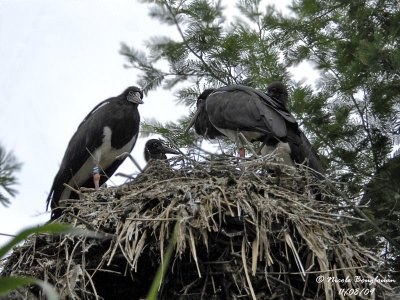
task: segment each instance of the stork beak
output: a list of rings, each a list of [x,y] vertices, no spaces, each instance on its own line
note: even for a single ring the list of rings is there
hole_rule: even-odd
[[[143,104],[144,102],[142,100],[139,92],[135,92],[133,95],[128,97],[128,101],[136,104]]]
[[[174,154],[176,155],[181,153],[176,150],[163,145],[163,149],[162,149],[164,153],[169,154]]]
[[[192,118],[189,123],[184,132],[184,134],[187,134],[190,129],[194,124],[197,118],[200,113],[200,109],[197,109],[197,110]]]

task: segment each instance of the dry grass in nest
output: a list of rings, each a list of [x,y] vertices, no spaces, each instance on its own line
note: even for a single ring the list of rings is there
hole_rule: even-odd
[[[83,193],[81,200],[65,201],[65,213],[58,221],[103,233],[104,239],[81,237],[40,235],[31,237],[21,246],[17,247],[3,265],[3,275],[28,275],[43,279],[54,285],[63,299],[141,299],[145,298],[171,238],[174,226],[178,224],[174,257],[160,286],[159,299],[293,299],[306,298],[321,299],[346,298],[339,295],[339,289],[379,288],[379,283],[373,285],[354,281],[355,275],[365,279],[374,278],[378,263],[373,254],[360,247],[344,228],[342,219],[355,218],[339,210],[338,200],[324,184],[308,174],[306,168],[293,169],[276,164],[269,158],[242,161],[224,156],[214,156],[201,162],[183,156],[164,162],[153,163],[133,181],[119,187]],[[316,201],[311,191],[317,190],[329,201]],[[345,282],[329,282],[328,278],[351,279]],[[320,283],[315,282],[318,275],[326,278]],[[377,291],[362,296],[372,299]]]

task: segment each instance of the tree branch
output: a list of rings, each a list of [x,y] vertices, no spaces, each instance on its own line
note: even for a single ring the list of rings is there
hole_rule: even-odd
[[[173,11],[171,6],[166,2],[165,1],[165,6],[166,6],[173,20],[182,39],[182,41],[190,52],[198,59],[199,59],[204,66],[210,73],[210,75],[221,82],[226,85],[228,85],[228,82],[227,82],[216,74],[215,73],[211,66],[209,66],[207,62],[204,60],[203,56],[198,54],[190,45],[186,39],[184,34],[182,30],[176,17],[176,15]]]

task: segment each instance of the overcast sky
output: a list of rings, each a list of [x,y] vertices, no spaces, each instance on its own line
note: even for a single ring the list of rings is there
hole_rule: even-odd
[[[22,172],[16,174],[20,184],[16,187],[19,192],[8,209],[0,205],[0,233],[14,234],[25,227],[43,223],[49,219],[49,213],[45,213],[45,201],[69,140],[84,117],[96,104],[107,98],[118,95],[128,86],[136,85],[138,73],[134,70],[122,68],[126,60],[118,53],[121,41],[144,48],[144,41],[155,35],[169,34],[175,30],[162,25],[148,16],[148,6],[133,0],[105,1],[99,0],[0,0],[0,120],[1,124],[0,143],[8,150],[12,150],[19,161],[23,162]],[[142,119],[155,118],[161,122],[174,121],[181,116],[188,113],[188,109],[176,105],[171,94],[162,90],[149,93],[139,108]],[[134,148],[133,155],[144,165],[143,154],[144,140],[139,140]],[[118,170],[128,173],[136,171],[135,167],[128,161]],[[0,246],[8,239],[0,236]],[[279,1],[280,8],[289,1]]]

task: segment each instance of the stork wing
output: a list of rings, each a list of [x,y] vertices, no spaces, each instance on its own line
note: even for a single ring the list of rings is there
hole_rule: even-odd
[[[319,173],[323,174],[325,173],[324,168],[319,158],[318,154],[313,147],[305,135],[301,130],[294,130],[289,127],[288,134],[288,141],[291,149],[291,153],[292,159],[296,162],[300,164],[304,164]]]
[[[218,91],[241,91],[246,93],[250,95],[251,96],[257,95],[262,103],[267,106],[269,107],[280,115],[287,121],[290,123],[298,124],[297,123],[295,119],[282,103],[270,97],[266,94],[265,93],[253,88],[247,86],[237,85],[231,85],[229,86],[223,87],[218,89]]]
[[[308,161],[308,166],[314,170],[322,174],[326,173],[325,172],[324,168],[319,158],[318,154],[302,131],[301,133],[300,131],[300,136],[302,143],[302,147],[304,154]]]
[[[99,147],[102,142],[103,134],[103,127],[101,126],[101,122],[96,121],[93,114],[88,116],[87,119],[77,128],[79,128],[72,137],[68,145],[59,170],[55,177],[50,193],[47,200],[47,206],[51,203],[51,207],[53,208],[58,206],[58,202],[63,191],[65,189],[64,184],[69,182],[73,176],[91,156],[91,152],[98,147]],[[90,171],[88,174],[88,180],[90,176]],[[86,133],[90,130],[90,134]]]
[[[206,103],[206,108],[210,121],[215,127],[233,130],[246,131],[254,131],[280,138],[286,137],[287,132],[285,120],[275,109],[261,101],[259,95],[248,90],[244,91],[236,88],[225,87],[220,89],[208,96]]]
[[[207,113],[205,103],[205,99],[204,102],[199,105],[198,105],[196,114],[197,114],[195,121],[194,126],[196,133],[203,136],[208,138],[213,139],[222,135],[213,125],[210,121]]]
[[[78,128],[82,126],[89,118],[91,116],[95,113],[94,112],[106,105],[110,103],[110,100],[113,98],[111,98],[103,101],[98,104],[87,114],[83,120],[79,125]]]

